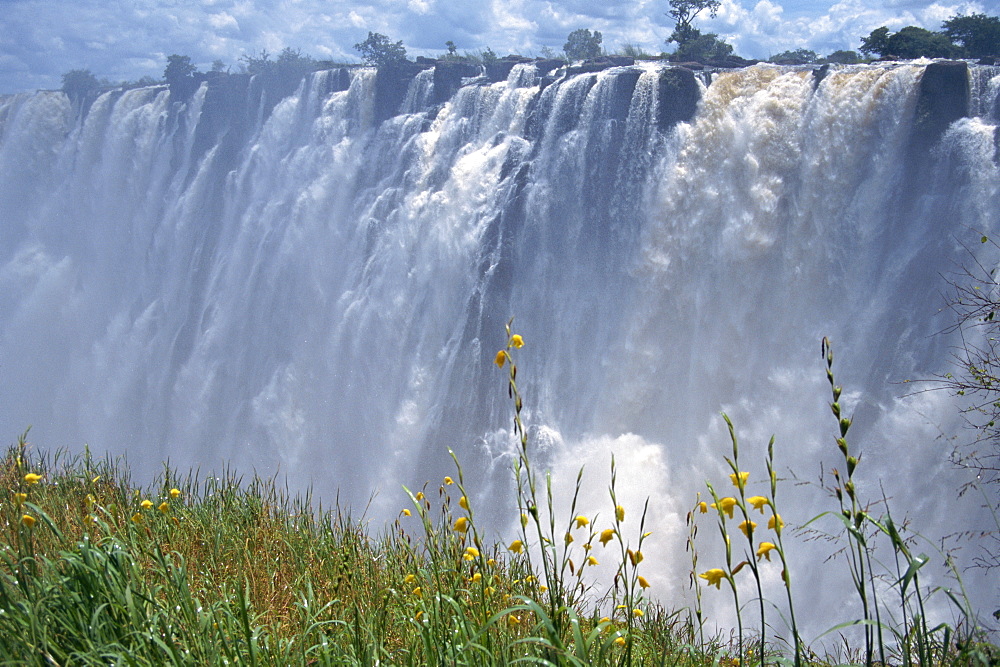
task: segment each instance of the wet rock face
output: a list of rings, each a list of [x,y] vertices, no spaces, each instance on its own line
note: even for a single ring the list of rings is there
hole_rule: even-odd
[[[696,80],[694,70],[682,67],[678,67],[663,70],[660,75],[659,88],[658,124],[663,129],[667,129],[679,122],[685,122],[693,118],[700,98],[700,89]]]
[[[926,66],[920,85],[920,92],[915,114],[913,138],[914,150],[925,150],[934,144],[949,125],[956,120],[968,115],[970,99],[968,79],[968,64],[963,61],[944,61],[932,63]]]

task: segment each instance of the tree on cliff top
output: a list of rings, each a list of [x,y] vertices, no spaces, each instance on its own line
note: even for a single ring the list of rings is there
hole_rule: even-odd
[[[867,38],[862,38],[862,43],[859,50],[864,53],[908,59],[923,57],[938,58],[962,57],[962,49],[953,43],[945,33],[931,31],[917,26],[907,26],[894,33],[890,33],[888,27],[882,26],[872,31]]]
[[[670,10],[667,15],[674,19],[675,23],[674,31],[667,41],[682,45],[689,40],[701,37],[700,32],[693,27],[692,22],[700,13],[707,10],[710,17],[714,18],[721,4],[721,0],[669,0]]]
[[[62,75],[62,90],[71,100],[75,101],[84,97],[87,93],[100,87],[100,84],[96,77],[87,69],[75,69],[67,72]]]
[[[406,50],[401,40],[394,43],[384,34],[369,32],[366,41],[355,44],[353,48],[359,52],[364,62],[369,65],[380,66],[406,61]]]
[[[951,40],[959,42],[964,48],[969,57],[977,58],[989,56],[1000,56],[1000,17],[977,14],[972,14],[965,16],[954,16],[942,24],[943,31]]]
[[[602,35],[600,31],[594,31],[593,33],[588,29],[578,29],[570,33],[563,48],[567,58],[572,61],[573,60],[593,59],[601,56],[602,52]]]

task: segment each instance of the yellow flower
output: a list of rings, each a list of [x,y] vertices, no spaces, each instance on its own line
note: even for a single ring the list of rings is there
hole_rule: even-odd
[[[28,497],[26,493],[13,493],[13,500],[15,505],[19,506],[26,502],[27,498]]]
[[[147,499],[144,499],[140,504],[143,509],[151,509],[153,506],[153,502]]]
[[[729,518],[733,518],[734,507],[736,506],[736,499],[731,497],[726,497],[718,500],[718,507],[716,503],[711,504],[712,509],[719,509],[720,505],[722,511],[728,514]]]
[[[774,530],[779,530],[785,525],[779,514],[775,514],[768,520],[768,528]]]
[[[516,334],[511,337],[510,343],[514,348],[519,348],[523,347],[524,343],[522,336]]]
[[[757,524],[752,521],[743,521],[739,526],[740,530],[744,533],[745,536],[749,537],[749,533],[756,528]]]
[[[619,636],[615,638],[614,643],[619,646],[623,646],[626,644],[626,640],[624,636]]]
[[[422,597],[422,591],[421,587],[417,587],[412,590],[412,594],[416,597]]]
[[[524,513],[521,513],[520,517],[520,521],[523,529],[524,528],[525,528],[528,522],[528,515]]]
[[[702,513],[707,513],[708,511],[708,504],[704,501],[702,501],[697,504],[698,510]]]
[[[179,489],[175,488],[171,488],[169,492],[169,494],[172,499],[176,499],[181,495],[181,491]]]
[[[471,581],[473,583],[477,583],[481,581],[482,577],[481,573],[477,572],[472,576]]]
[[[37,474],[33,473],[27,473],[24,477],[24,481],[30,485],[36,484],[42,479],[42,475]]]
[[[507,621],[508,625],[512,627],[520,624],[520,619],[513,614],[507,615]]]
[[[164,501],[158,506],[158,510],[162,513],[166,514],[169,510],[169,504],[165,501]]]
[[[642,576],[638,576],[637,580],[640,586],[645,589],[650,587],[650,585],[646,579]]]
[[[419,622],[424,612],[423,610],[418,610],[414,617],[414,620]]]
[[[767,497],[757,496],[754,496],[747,498],[747,503],[751,505],[755,509],[763,513],[763,508],[768,502]]]
[[[132,515],[131,520],[134,523],[138,524],[142,522],[142,518],[141,514],[137,513],[136,513]]]
[[[414,574],[410,573],[411,574],[407,574],[404,578],[404,584],[408,585],[412,584],[416,581],[416,577]]]
[[[770,561],[770,551],[775,549],[775,544],[768,542],[761,542],[756,552],[756,554],[759,561],[763,557]]]
[[[401,513],[403,516],[410,517],[412,514],[410,510],[406,508],[402,509]]]
[[[576,527],[579,528],[589,525],[589,520],[587,517],[580,515],[575,518]]]
[[[701,578],[706,580],[709,585],[715,585],[717,589],[720,588],[721,582],[725,575],[725,573],[722,569],[716,568],[707,570],[707,571],[698,575]]]
[[[539,585],[538,588],[539,592],[545,593],[548,589],[547,586],[543,585]]]
[[[625,515],[625,509],[619,504],[616,508],[616,516],[618,521],[620,522],[624,521]]]
[[[737,473],[731,473],[729,476],[733,485],[742,490],[744,487],[749,477],[749,472],[741,472]]]
[[[417,492],[416,496],[415,494],[415,499],[418,501],[424,500],[425,496],[423,492]]]
[[[589,565],[595,566],[599,564],[598,560],[594,557],[592,556],[588,556],[587,561]]]
[[[35,525],[36,519],[30,515],[26,514],[21,517],[21,523],[27,528],[31,529]]]
[[[644,612],[640,609],[639,608],[635,608],[634,610],[633,608],[633,615],[637,617],[642,617],[644,616]]]
[[[451,485],[454,483],[453,479],[449,476],[445,476],[443,481],[444,485]]]
[[[462,533],[467,532],[469,523],[468,517],[459,517],[455,522],[453,527],[455,531]]]
[[[459,504],[462,509],[467,510],[469,509],[469,505],[466,496],[463,495],[459,500]]]
[[[487,560],[487,566],[492,567],[496,565],[496,561],[492,558],[491,558]]]
[[[505,350],[499,350],[496,355],[494,362],[499,368],[503,368],[505,362],[507,358],[507,354]]]
[[[471,561],[480,556],[480,553],[477,548],[471,546],[466,548],[465,553],[462,558],[467,561]]]
[[[564,540],[566,545],[568,545],[574,541],[574,539],[571,533],[567,532],[565,535]]]
[[[610,528],[602,531],[599,540],[602,544],[605,548],[607,544],[611,539],[612,540],[615,534],[615,530]]]
[[[484,591],[487,596],[490,596],[494,594],[496,590],[494,587],[490,586],[491,587],[487,587]]]
[[[522,553],[524,549],[523,541],[519,540],[514,540],[508,547],[509,550],[514,553]]]

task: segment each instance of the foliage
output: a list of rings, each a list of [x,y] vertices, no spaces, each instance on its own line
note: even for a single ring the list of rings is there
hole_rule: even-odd
[[[972,14],[964,16],[954,16],[942,24],[943,33],[952,40],[961,43],[968,57],[978,58],[989,56],[1000,56],[1000,17],[977,14]]]
[[[803,48],[785,51],[774,55],[769,58],[769,62],[785,65],[799,65],[819,62],[820,56],[814,51]]]
[[[934,32],[915,26],[907,26],[894,33],[890,33],[887,27],[883,26],[872,31],[868,37],[862,39],[860,51],[867,54],[875,54],[882,57],[891,57],[909,59],[922,57],[937,58],[950,58],[962,56],[961,49],[953,43],[944,33]]]
[[[397,63],[406,60],[406,50],[401,40],[394,43],[384,34],[369,32],[367,39],[362,42],[355,44],[353,48],[359,52],[365,64],[376,66],[383,66]]]
[[[690,61],[703,62],[723,61],[733,53],[733,47],[713,33],[702,34],[694,28],[686,41],[680,43],[674,53],[669,56],[671,60],[677,62],[686,62]]]
[[[164,71],[163,77],[166,83],[172,87],[191,78],[197,69],[191,62],[190,56],[173,54],[167,57],[167,65]]]
[[[825,62],[841,64],[858,64],[862,62],[862,58],[856,51],[850,50],[838,50],[829,54],[823,59]]]
[[[714,18],[721,4],[721,0],[669,0],[670,9],[668,14],[675,22],[675,27],[672,34],[667,42],[675,42],[682,45],[689,41],[699,37],[698,31],[694,29],[692,23],[699,14],[707,10],[710,17]]]
[[[578,29],[573,31],[568,35],[567,40],[563,47],[563,50],[570,61],[596,58],[602,55],[602,35],[600,31],[594,31],[593,33],[588,29]]]
[[[100,87],[100,84],[95,76],[87,69],[75,69],[67,72],[62,75],[62,91],[72,100],[78,100],[84,97],[88,93]]]

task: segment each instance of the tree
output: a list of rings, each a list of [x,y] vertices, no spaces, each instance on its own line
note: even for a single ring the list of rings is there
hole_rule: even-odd
[[[602,56],[602,35],[600,31],[594,31],[593,33],[588,29],[577,29],[569,34],[566,42],[563,47],[566,57],[570,60],[579,60],[596,58]]]
[[[967,56],[975,58],[990,56],[1000,56],[1000,17],[990,16],[982,14],[973,14],[965,16],[954,16],[942,24],[943,32],[953,41],[959,42],[964,48]]]
[[[100,87],[100,84],[94,75],[87,69],[75,69],[67,72],[62,75],[62,90],[71,100],[75,101],[81,99],[88,93]]]
[[[907,26],[890,35],[888,28],[883,26],[871,32],[867,38],[863,38],[860,50],[865,53],[909,59],[922,57],[939,58],[961,57],[961,49],[950,40],[944,33],[934,32],[915,26]]]
[[[769,61],[773,63],[785,65],[799,65],[819,62],[819,55],[814,51],[803,48],[786,51],[772,56]]]
[[[699,30],[693,29],[685,41],[680,43],[675,52],[669,56],[673,62],[687,62],[691,61],[704,63],[715,61],[724,61],[733,54],[733,47],[713,33],[701,34]]]
[[[862,59],[856,51],[850,50],[838,50],[829,54],[824,60],[825,62],[843,64],[857,64],[862,62]]]
[[[382,66],[401,62],[406,59],[406,50],[401,40],[394,43],[386,36],[382,34],[369,32],[366,41],[355,44],[353,48],[359,52],[364,62],[369,65]]]
[[[164,71],[163,77],[167,84],[173,88],[191,78],[197,70],[195,66],[191,63],[191,57],[173,54],[167,57],[167,65]]]
[[[698,38],[700,34],[692,25],[693,20],[701,13],[707,10],[710,17],[714,18],[721,4],[721,0],[669,0],[670,10],[667,15],[674,19],[675,23],[674,31],[667,41],[682,44],[690,40]]]

